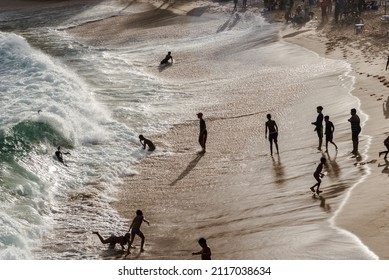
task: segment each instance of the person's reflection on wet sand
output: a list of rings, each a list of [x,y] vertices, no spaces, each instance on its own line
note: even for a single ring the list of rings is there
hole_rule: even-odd
[[[281,162],[280,156],[278,154],[277,159],[276,161],[274,157],[272,157],[273,165],[273,169],[275,176],[275,183],[281,185],[284,183],[285,179],[284,180],[285,174],[284,167]]]
[[[389,117],[389,98],[388,96],[386,103],[383,103],[383,113],[386,119],[388,119]]]

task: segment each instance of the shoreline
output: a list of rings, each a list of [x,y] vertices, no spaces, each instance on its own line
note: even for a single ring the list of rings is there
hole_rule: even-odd
[[[368,147],[368,150],[362,160],[364,162],[377,158],[378,150],[382,150],[382,143],[384,135],[379,129],[383,129],[383,125],[371,125],[380,119],[379,113],[375,112],[376,105],[379,100],[375,100],[376,96],[366,95],[366,91],[377,86],[383,86],[382,79],[377,79],[376,75],[382,76],[382,71],[380,71],[378,65],[374,70],[369,68],[367,63],[359,61],[359,58],[363,56],[361,51],[347,47],[341,48],[328,44],[329,40],[324,32],[318,32],[313,25],[306,29],[302,28],[296,31],[293,27],[287,27],[282,32],[282,36],[284,40],[310,50],[323,57],[339,60],[345,60],[352,65],[353,72],[351,73],[355,78],[354,89],[351,94],[360,100],[360,109],[369,116],[362,129],[361,137],[368,135],[371,137],[371,142]],[[334,225],[340,229],[351,233],[359,239],[363,245],[367,247],[371,250],[381,259],[389,259],[389,254],[385,247],[386,238],[385,229],[389,229],[389,222],[386,222],[382,214],[385,213],[386,203],[384,198],[379,199],[382,194],[382,190],[370,191],[370,196],[367,196],[366,191],[373,183],[385,184],[384,178],[378,176],[380,171],[374,168],[375,164],[363,166],[359,168],[368,168],[369,172],[362,181],[356,183],[350,190],[346,200],[330,220],[334,221]],[[151,157],[145,158],[138,166],[142,173],[146,167],[152,165],[154,169],[158,159]],[[179,146],[177,153],[183,152],[187,146],[196,147],[197,143],[194,142],[190,143],[191,139],[187,139],[183,142],[179,143],[171,143],[170,146]],[[148,181],[148,178],[131,178],[126,184],[137,185]],[[174,126],[168,133],[176,134],[176,130],[180,130],[180,126],[188,128],[188,122]],[[372,216],[378,222],[375,228],[368,228]],[[129,218],[128,214],[119,206],[116,207],[122,216]],[[367,69],[370,74],[366,77],[361,77],[367,73],[357,71],[362,68]],[[369,60],[369,64],[379,65],[378,58],[374,60]],[[363,205],[370,204],[368,208],[361,207],[361,202]],[[359,53],[350,59],[350,55],[357,52]],[[219,168],[224,169],[226,166],[221,165]],[[371,203],[378,200],[382,203]],[[191,161],[188,156],[185,161]],[[158,141],[164,141],[161,139],[157,136]],[[384,193],[389,196],[389,191]],[[123,203],[122,199],[118,205]],[[197,134],[193,130],[192,134]],[[186,157],[181,154],[180,157]]]
[[[362,158],[362,162],[377,160],[377,162],[355,168],[367,168],[369,172],[361,183],[359,182],[350,189],[348,198],[338,211],[332,215],[336,226],[354,234],[365,245],[382,259],[389,259],[389,251],[386,247],[386,237],[389,232],[389,204],[388,199],[389,191],[386,187],[386,174],[389,174],[389,163],[378,157],[378,152],[384,149],[383,141],[389,131],[385,126],[385,119],[389,118],[389,114],[385,110],[386,102],[389,98],[385,91],[389,87],[385,75],[385,67],[387,51],[382,50],[380,57],[374,57],[363,48],[353,48],[349,46],[339,46],[325,30],[316,30],[317,26],[309,25],[298,30],[288,25],[282,32],[282,36],[285,41],[301,46],[314,52],[323,57],[344,60],[352,65],[355,82],[352,94],[360,100],[360,109],[369,116],[362,129],[362,137],[369,136],[370,140],[366,156]],[[119,200],[113,205],[120,215],[130,222],[135,210],[132,205],[142,205],[142,197],[133,197],[135,190],[141,192],[149,186],[150,177],[154,177],[158,184],[153,186],[156,201],[162,196],[166,196],[166,208],[171,208],[169,197],[185,187],[181,181],[184,177],[193,179],[193,191],[206,185],[213,187],[219,183],[231,170],[230,163],[244,162],[251,156],[246,153],[225,155],[226,144],[209,143],[209,152],[201,156],[197,153],[200,149],[196,138],[198,126],[195,114],[193,120],[180,124],[174,125],[165,135],[157,135],[155,140],[159,148],[172,152],[173,156],[163,157],[163,164],[159,159],[159,155],[151,155],[141,160],[137,167],[141,174],[147,169],[147,174],[143,176],[135,176],[128,178],[118,192]],[[166,229],[163,223],[159,222],[161,218],[176,219],[175,213],[161,213],[156,209],[151,208],[147,209],[143,208],[147,219],[151,220],[161,228],[158,233],[152,233],[146,226],[142,228],[147,236],[146,244],[151,241],[152,250],[166,250],[174,237],[164,238],[161,234]],[[7,9],[43,6],[59,3],[69,4],[76,1],[15,1],[11,0],[2,5]],[[243,119],[223,118],[218,118],[206,115],[207,125],[229,131],[229,127],[233,122],[237,128]],[[193,233],[194,244],[180,244],[183,250],[177,253],[171,252],[166,253],[168,260],[172,255],[176,258],[188,258],[198,236]],[[223,137],[224,141],[238,141],[240,146],[245,147],[252,145],[248,139],[234,139],[232,134],[230,139],[224,139],[225,135],[215,130],[212,134],[212,138],[219,139]],[[192,173],[201,174],[202,170],[215,168],[221,170],[220,175],[209,178],[192,178]],[[202,226],[201,217],[197,217],[195,225],[188,225],[188,227]],[[204,158],[220,159],[209,166]],[[152,239],[162,239],[163,245],[158,247]],[[185,15],[185,5],[179,8],[181,15]],[[184,170],[179,172],[176,165],[177,161]],[[250,128],[257,133],[259,129],[256,125]],[[253,116],[244,116],[251,119],[250,124],[254,124]],[[143,255],[145,259],[151,258],[147,252]],[[102,2],[95,0],[82,0],[86,2]],[[236,168],[235,174],[241,172],[242,168]],[[174,139],[167,144],[167,138]],[[194,207],[203,207],[197,203]],[[234,133],[241,133],[238,128]],[[198,108],[207,112],[206,108]],[[193,9],[193,3],[188,8]],[[186,137],[181,137],[183,131]]]
[[[388,208],[387,196],[389,196],[389,190],[385,189],[387,183],[383,174],[376,166],[382,167],[383,159],[378,157],[378,152],[385,149],[383,141],[388,130],[385,126],[381,111],[382,104],[387,98],[383,91],[386,87],[384,80],[385,70],[384,72],[385,60],[378,58],[372,59],[364,55],[361,50],[349,48],[335,48],[329,51],[329,40],[324,33],[320,36],[317,31],[306,30],[306,33],[301,33],[285,38],[286,35],[294,33],[294,28],[289,28],[290,33],[285,30],[284,39],[313,51],[324,57],[347,61],[352,67],[355,79],[354,90],[350,93],[360,100],[360,109],[369,116],[362,128],[361,137],[370,136],[370,143],[366,152],[366,158],[362,158],[363,161],[377,160],[377,162],[367,165],[369,174],[349,190],[350,194],[339,210],[333,217],[335,225],[350,232],[356,236],[381,259],[389,259],[389,253],[386,247],[386,239],[389,228],[389,224],[387,220]],[[389,165],[386,163],[384,169]],[[360,69],[367,69],[362,72]]]

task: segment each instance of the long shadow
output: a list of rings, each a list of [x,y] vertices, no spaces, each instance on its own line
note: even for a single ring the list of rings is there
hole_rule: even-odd
[[[225,30],[229,27],[229,30],[231,30],[237,23],[240,19],[240,18],[239,14],[235,13],[233,13],[227,21],[221,26],[217,29],[216,33],[217,33],[221,32]]]
[[[181,180],[189,174],[190,172],[197,164],[204,155],[204,153],[199,153],[188,165],[184,171],[171,183],[170,182],[170,186],[174,186],[177,182]]]

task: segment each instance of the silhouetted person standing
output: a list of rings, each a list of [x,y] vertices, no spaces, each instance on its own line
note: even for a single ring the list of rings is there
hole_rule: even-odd
[[[268,138],[270,143],[270,147],[271,157],[273,154],[273,141],[274,141],[277,152],[277,154],[279,154],[278,143],[278,139],[277,141],[278,135],[278,127],[275,121],[271,119],[271,114],[267,114],[267,118],[268,120],[265,124],[265,138],[267,138],[267,133],[269,130],[269,136]]]
[[[353,145],[353,149],[352,153],[356,155],[357,153],[358,155],[359,136],[360,132],[361,132],[360,119],[358,115],[356,113],[356,109],[354,108],[350,110],[351,118],[347,120],[349,121],[351,125],[352,139]]]
[[[316,131],[319,139],[318,150],[321,150],[322,145],[323,133],[323,116],[322,112],[323,108],[322,106],[318,106],[317,108],[317,112],[318,114],[315,122],[312,122],[312,125],[315,125],[315,127],[314,131]]]
[[[205,153],[206,151],[207,132],[207,131],[205,122],[203,118],[203,112],[202,114],[201,112],[197,114],[197,116],[200,120],[199,125],[200,125],[199,140],[198,138],[199,143],[202,148],[202,152]]]

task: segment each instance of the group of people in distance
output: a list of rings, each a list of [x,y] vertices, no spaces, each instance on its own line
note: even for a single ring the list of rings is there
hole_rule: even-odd
[[[328,144],[331,143],[337,151],[338,147],[333,140],[333,135],[335,130],[335,126],[330,120],[328,115],[324,116],[322,112],[324,107],[318,106],[316,109],[318,114],[316,120],[311,124],[315,126],[314,132],[316,131],[319,141],[317,149],[322,151],[323,135],[323,131],[326,136],[325,151],[327,154],[328,150]],[[353,148],[351,154],[358,155],[359,137],[360,131],[361,133],[360,119],[355,108],[350,111],[351,116],[348,120],[351,125],[351,129]],[[274,142],[278,155],[279,153],[278,144],[277,140],[278,136],[278,127],[275,121],[272,119],[270,114],[267,114],[267,120],[265,124],[265,137],[269,139],[270,145],[270,153],[273,157],[273,142]],[[313,175],[317,182],[310,189],[313,193],[319,194],[321,193],[320,189],[321,179],[324,175],[323,168],[326,163],[326,158],[322,157]],[[386,159],[389,152],[389,136],[385,139],[384,144],[388,151],[383,151],[379,153],[379,157],[384,154]],[[323,128],[323,119],[325,122],[325,131]]]

